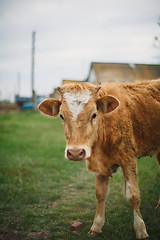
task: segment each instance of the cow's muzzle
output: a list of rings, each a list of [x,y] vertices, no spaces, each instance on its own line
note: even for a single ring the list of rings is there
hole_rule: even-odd
[[[76,146],[67,145],[65,151],[65,158],[71,160],[75,161],[79,161],[89,158],[91,154],[90,148],[86,145]]]
[[[86,153],[85,149],[68,149],[67,152],[67,158],[70,160],[76,161],[80,161],[84,159],[86,155]]]

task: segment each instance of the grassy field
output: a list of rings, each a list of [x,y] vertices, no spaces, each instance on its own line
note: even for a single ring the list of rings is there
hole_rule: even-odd
[[[74,162],[65,160],[64,155],[65,141],[62,126],[60,120],[48,118],[37,113],[27,112],[22,112],[15,114],[8,114],[0,115],[0,239],[22,240],[39,239],[74,240],[86,240],[91,238],[87,236],[95,213],[96,206],[94,174],[86,172],[85,161],[81,162]],[[123,196],[123,177],[120,168],[110,181],[110,190],[106,202],[106,221],[103,229],[103,233],[96,237],[97,240],[131,240],[135,239],[135,234],[133,228],[133,214],[130,206]],[[155,208],[159,198],[160,188],[160,171],[155,158],[143,158],[138,161],[139,184],[141,195],[141,211],[151,240],[160,240],[160,213]],[[75,220],[84,223],[82,228],[78,233],[70,232],[69,227]]]

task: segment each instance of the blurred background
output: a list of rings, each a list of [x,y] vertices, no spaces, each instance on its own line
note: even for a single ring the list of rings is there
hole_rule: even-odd
[[[26,109],[35,107],[33,103],[37,104],[46,97],[55,97],[55,87],[71,81],[89,81],[93,83],[100,83],[104,81],[130,81],[156,78],[160,77],[160,0],[136,0],[132,1],[124,0],[59,0],[0,0],[0,99],[1,103],[8,102],[12,103],[16,102],[19,106]],[[0,108],[4,110],[3,103]]]
[[[86,161],[76,162],[64,160],[65,139],[61,122],[59,118],[55,119],[45,117],[35,111],[20,111],[30,109],[37,110],[37,106],[44,98],[53,97],[58,98],[56,87],[66,83],[87,81],[98,85],[105,81],[126,82],[142,81],[146,79],[155,79],[160,77],[160,0],[26,0],[0,0],[0,239],[7,240],[40,240],[44,239],[53,240],[88,240],[87,233],[91,227],[96,207],[94,174],[86,172]],[[107,216],[102,235],[98,236],[96,240],[102,240],[106,239],[133,240],[134,232],[132,224],[133,215],[128,202],[123,200],[122,187],[124,183],[122,170],[120,168],[110,181],[110,190],[106,201],[107,209]],[[160,174],[155,158],[146,157],[138,161],[138,172],[142,206],[142,214],[146,223],[147,230],[152,240],[160,240],[160,211],[155,209],[159,200]],[[69,230],[71,225],[77,221],[84,224],[79,233],[74,233]]]

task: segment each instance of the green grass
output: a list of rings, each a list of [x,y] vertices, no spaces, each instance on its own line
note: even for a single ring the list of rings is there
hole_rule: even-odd
[[[96,208],[95,187],[94,174],[86,172],[85,161],[81,162],[71,162],[64,159],[65,140],[60,119],[51,119],[34,112],[21,112],[16,114],[6,114],[0,115],[0,239],[37,239],[78,240],[86,240],[91,238],[86,236],[92,224]],[[133,214],[130,206],[123,196],[123,179],[122,172],[120,168],[110,181],[110,189],[106,203],[106,220],[102,234],[96,237],[97,240],[107,239],[110,240],[131,240],[135,239],[135,234],[133,228]],[[155,158],[143,158],[138,161],[139,184],[141,195],[141,211],[145,221],[147,228],[151,240],[160,240],[160,213],[155,208],[158,201],[160,190],[160,172]],[[73,221],[79,221],[83,223],[82,229],[77,233],[70,232],[69,227]]]

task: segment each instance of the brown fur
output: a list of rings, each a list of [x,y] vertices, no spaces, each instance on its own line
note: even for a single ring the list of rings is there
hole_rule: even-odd
[[[107,165],[118,164],[121,166],[125,166],[127,159],[155,154],[160,151],[160,80],[156,81],[146,82],[130,84],[126,84],[104,83],[102,86],[102,90],[99,91],[99,96],[103,96],[107,94],[115,97],[120,101],[120,106],[116,110],[109,114],[101,114],[98,125],[98,137],[95,142],[94,154],[97,159],[96,153],[99,149],[103,149],[102,160],[106,168],[111,167]],[[93,156],[91,156],[89,167],[89,170],[95,169],[97,164],[98,164],[96,159],[95,161],[96,163],[91,163]]]
[[[102,84],[100,89],[89,83],[77,84],[68,84],[63,86],[59,89],[61,94],[61,102],[56,103],[54,99],[52,103],[42,102],[39,107],[42,112],[45,109],[44,113],[47,114],[48,107],[48,115],[56,116],[59,111],[64,116],[63,123],[67,144],[73,146],[80,146],[85,144],[91,148],[91,154],[87,161],[87,169],[96,173],[96,185],[97,209],[93,225],[89,234],[92,236],[101,231],[104,221],[104,217],[105,197],[107,193],[108,184],[108,180],[120,165],[124,173],[125,185],[125,193],[128,200],[131,204],[134,210],[136,235],[138,239],[148,237],[142,217],[139,208],[139,193],[137,181],[137,168],[136,157],[145,156],[155,154],[160,166],[160,80],[153,80],[144,82],[130,83],[106,83]],[[76,121],[73,120],[72,116],[64,97],[64,92],[85,92],[87,88],[91,92],[92,97],[85,105],[82,111],[78,116]],[[98,113],[96,119],[92,119],[92,115],[97,112],[98,108]],[[56,108],[53,112],[49,106]]]

